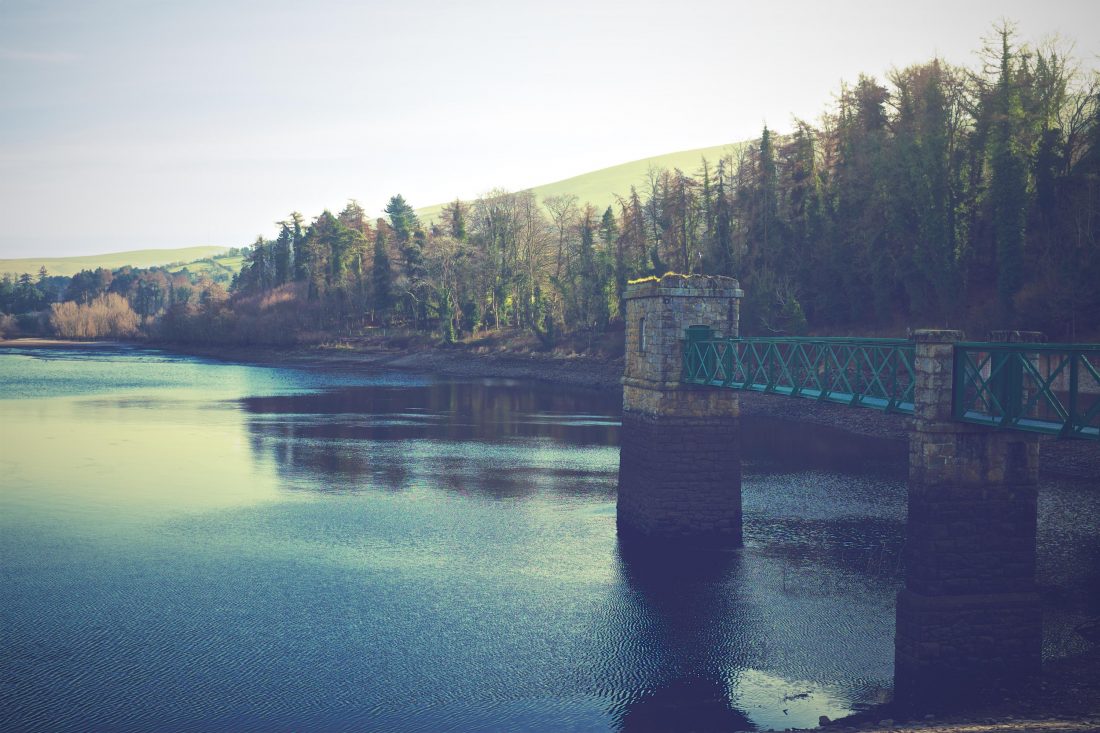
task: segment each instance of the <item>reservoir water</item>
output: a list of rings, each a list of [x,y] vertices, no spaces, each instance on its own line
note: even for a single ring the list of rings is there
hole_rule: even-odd
[[[447,381],[421,376],[275,368],[221,363],[139,349],[102,347],[0,349],[0,731],[258,731],[305,730],[466,731],[743,730],[811,726],[886,699],[891,690],[894,611],[905,522],[904,447],[765,420],[745,419],[745,549],[685,557],[619,545],[615,524],[620,395],[506,381]],[[1040,565],[1046,592],[1047,655],[1074,652],[1073,625],[1096,608],[1099,503],[1095,486],[1045,481],[1042,488]]]

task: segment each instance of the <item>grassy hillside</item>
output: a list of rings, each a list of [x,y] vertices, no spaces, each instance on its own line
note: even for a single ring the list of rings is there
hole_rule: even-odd
[[[614,203],[616,194],[627,195],[633,184],[642,193],[648,171],[652,168],[680,169],[690,174],[699,170],[703,157],[714,164],[722,157],[736,151],[743,143],[721,145],[682,151],[645,158],[533,187],[535,194],[542,200],[549,196],[568,194],[576,195],[580,203],[591,203],[601,211]],[[193,273],[204,272],[220,282],[240,271],[241,259],[216,257],[227,251],[227,247],[197,246],[188,248],[139,250],[86,256],[0,259],[0,273],[36,273],[44,265],[50,274],[70,276],[81,270],[103,268],[113,269],[124,266],[143,267],[182,263]],[[425,223],[439,219],[444,202],[416,210],[418,215]],[[181,264],[171,268],[174,272],[183,268]]]
[[[138,250],[85,256],[8,259],[0,259],[0,273],[28,273],[37,274],[41,266],[45,266],[51,275],[60,275],[71,276],[82,270],[101,268],[112,269],[128,265],[135,267],[148,267],[179,262],[188,262],[213,257],[226,251],[228,247],[210,246],[185,247],[187,248]]]
[[[641,194],[649,168],[681,169],[686,173],[693,173],[701,167],[701,162],[704,157],[713,165],[722,157],[737,150],[743,143],[732,143],[724,145],[682,151],[641,159],[576,176],[555,182],[536,186],[532,189],[541,201],[548,196],[574,194],[582,204],[586,202],[593,204],[601,211],[615,202],[615,195],[627,195],[631,186],[637,186]],[[439,219],[444,203],[417,209],[417,214],[425,223]]]

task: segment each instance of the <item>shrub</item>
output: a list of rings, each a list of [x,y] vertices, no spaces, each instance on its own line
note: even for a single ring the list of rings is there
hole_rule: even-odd
[[[202,307],[178,303],[164,313],[157,326],[156,335],[167,341],[181,343],[223,343],[237,345],[290,345],[323,340],[324,334],[316,332],[316,325],[321,317],[318,304],[308,302],[304,284],[291,283],[261,294],[230,299],[210,298]]]
[[[71,301],[51,305],[50,324],[57,335],[66,338],[81,338],[126,337],[135,335],[138,331],[139,317],[131,308],[126,299],[115,293],[109,293],[95,298],[91,303],[80,305]]]
[[[19,334],[19,331],[15,316],[0,313],[0,339],[10,338]]]

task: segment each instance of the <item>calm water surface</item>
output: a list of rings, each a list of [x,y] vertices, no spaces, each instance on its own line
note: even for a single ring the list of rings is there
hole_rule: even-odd
[[[815,725],[820,714],[835,717],[884,699],[891,687],[894,604],[905,515],[904,454],[890,446],[758,422],[746,425],[745,550],[718,555],[677,557],[619,546],[615,530],[620,396],[500,381],[452,382],[399,374],[362,375],[224,364],[142,350],[103,348],[0,350],[0,730],[386,731],[643,730],[690,726],[728,730]],[[1097,559],[1097,547],[1075,536],[1044,556],[1052,574]],[[1067,629],[1082,605],[1070,599],[1047,643],[1053,654],[1073,645]],[[1092,494],[1055,485],[1045,515]]]

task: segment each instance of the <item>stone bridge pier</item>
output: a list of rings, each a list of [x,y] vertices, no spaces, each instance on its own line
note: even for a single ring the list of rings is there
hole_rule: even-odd
[[[952,411],[954,344],[962,339],[961,331],[923,330],[914,333],[916,370],[914,424],[910,436],[905,588],[898,593],[895,653],[895,698],[902,702],[921,705],[979,691],[1007,690],[1040,672],[1041,614],[1035,583],[1038,452],[1037,435],[1013,431],[1001,431],[954,421]],[[1014,332],[1012,340],[1027,340],[1027,335]]]
[[[953,410],[955,344],[963,339],[959,331],[924,330],[914,333],[914,420],[910,434],[905,586],[896,599],[895,696],[901,704],[920,708],[952,703],[954,697],[1009,690],[1040,672],[1042,616],[1035,581],[1037,508],[1038,440],[1035,434],[956,422]],[[741,468],[738,391],[682,383],[685,332],[694,327],[702,338],[738,338],[740,299],[744,296],[734,278],[668,275],[629,285],[626,294],[626,349],[617,518],[622,542],[652,546],[739,547],[742,541]],[[1024,332],[993,333],[997,341],[1031,341],[1038,335]],[[1023,377],[1007,370],[1003,377],[1016,385]]]
[[[743,294],[736,279],[723,277],[668,275],[629,285],[626,292],[626,344],[617,518],[623,539],[701,546],[740,547],[742,536],[739,400],[736,391],[686,385],[681,382],[683,341],[686,329],[693,326],[707,326],[717,338],[739,336],[739,302]]]

